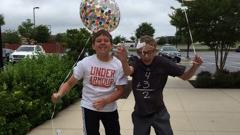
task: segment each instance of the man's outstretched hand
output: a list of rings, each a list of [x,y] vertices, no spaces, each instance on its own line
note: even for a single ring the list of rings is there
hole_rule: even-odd
[[[197,55],[195,55],[195,56],[192,62],[193,62],[193,65],[198,66],[200,66],[203,62],[202,58]]]

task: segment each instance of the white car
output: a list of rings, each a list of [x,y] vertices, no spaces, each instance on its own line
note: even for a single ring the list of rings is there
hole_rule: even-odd
[[[37,45],[22,45],[20,46],[11,54],[9,58],[10,60],[10,62],[15,62],[27,57],[32,58],[34,56],[36,56],[40,54],[45,54],[45,52],[43,48],[41,47],[43,46]]]

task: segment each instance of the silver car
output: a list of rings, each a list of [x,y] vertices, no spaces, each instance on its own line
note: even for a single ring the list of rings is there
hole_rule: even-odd
[[[159,51],[159,55],[166,57],[177,63],[179,63],[181,60],[181,54],[179,50],[178,52],[178,49],[174,46],[168,44],[163,46],[162,46]]]

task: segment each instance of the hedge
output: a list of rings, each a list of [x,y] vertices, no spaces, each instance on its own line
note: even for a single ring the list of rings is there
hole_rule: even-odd
[[[60,85],[70,70],[72,66],[73,61],[65,57],[60,58],[57,56],[39,56],[41,57],[30,59],[25,59],[18,62],[14,64],[8,64],[0,73],[0,135],[24,135],[30,130],[35,127],[47,120],[51,118],[51,114],[53,110],[53,105],[50,100],[53,92],[57,90]],[[77,85],[79,86],[73,88],[57,105],[56,109],[56,113],[67,106],[75,101],[80,97],[81,91],[78,89],[81,89],[81,84]]]
[[[199,88],[240,88],[240,71],[234,72],[230,72],[226,70],[221,72],[217,72],[213,74],[207,71],[203,71],[198,74],[196,80],[190,82],[194,87]]]

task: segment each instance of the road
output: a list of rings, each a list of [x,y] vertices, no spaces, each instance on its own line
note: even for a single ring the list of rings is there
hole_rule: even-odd
[[[205,51],[203,52],[195,52],[202,58],[204,62],[201,66],[199,70],[195,73],[197,74],[201,72],[202,71],[209,71],[210,73],[214,73],[216,70],[215,59],[214,52],[212,51]],[[240,71],[240,52],[229,52],[228,56],[226,61],[225,68],[226,69],[232,72],[236,71]],[[190,68],[191,64],[189,61],[183,60],[187,58],[186,57],[187,53],[185,52],[181,52],[182,58],[183,59],[181,63],[180,64],[185,66]],[[193,52],[190,52],[190,58],[193,58],[194,55]],[[129,52],[129,54],[137,55],[136,54],[136,52]]]
[[[208,71],[212,73],[214,73],[216,70],[215,59],[214,52],[210,51],[212,52],[208,51],[210,52],[197,52],[197,53],[201,58],[202,56],[202,58],[204,62],[196,74],[202,71]],[[239,71],[240,71],[240,53],[238,52],[229,52],[226,62],[225,66],[224,68],[232,72]],[[183,59],[184,58],[186,57],[186,52],[182,52]],[[188,67],[191,65],[188,63],[181,63],[184,65]],[[194,55],[191,51],[190,56],[190,58],[193,58]]]

